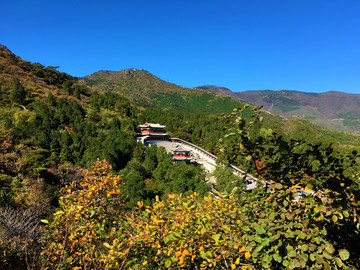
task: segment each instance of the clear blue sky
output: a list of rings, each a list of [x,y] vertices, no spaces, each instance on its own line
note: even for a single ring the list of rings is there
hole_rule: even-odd
[[[167,81],[188,87],[210,84],[227,87],[234,91],[269,89],[287,89],[314,92],[322,92],[332,90],[354,93],[360,93],[360,0],[248,0],[244,1],[180,0],[95,1],[89,0],[64,0],[60,1],[46,0],[1,0],[0,42],[21,58],[46,65],[60,66],[59,70],[80,77],[101,70],[119,70],[132,67],[146,70]]]

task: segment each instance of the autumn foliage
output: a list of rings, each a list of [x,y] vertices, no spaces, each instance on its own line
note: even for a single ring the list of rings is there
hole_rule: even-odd
[[[112,230],[121,230],[123,217],[121,211],[123,204],[120,196],[121,180],[121,176],[109,174],[111,166],[104,161],[98,161],[91,171],[85,171],[85,178],[80,182],[75,182],[63,188],[63,195],[60,199],[60,210],[54,213],[52,222],[48,225],[48,239],[50,243],[43,252],[46,267],[52,269],[57,267],[68,269],[76,269],[76,267],[94,269],[104,268],[108,263],[104,256],[107,252],[107,248],[103,246],[103,244]]]
[[[129,227],[131,233],[129,254],[127,265],[137,269],[141,264],[153,269],[163,268],[208,269],[216,267],[228,269],[242,266],[242,269],[248,269],[248,264],[243,262],[251,255],[245,248],[241,240],[240,211],[234,200],[217,200],[211,195],[200,199],[196,193],[185,198],[180,195],[169,195],[166,201],[157,201],[151,207],[141,208],[143,203],[139,202],[139,212],[128,217]]]
[[[191,267],[204,269],[219,266],[233,269],[240,265],[245,270],[249,266],[242,261],[249,258],[250,254],[240,242],[241,229],[238,225],[240,211],[232,200],[217,200],[211,196],[199,199],[196,194],[183,198],[179,195],[170,195],[166,201],[157,200],[151,207],[143,208],[143,203],[139,201],[137,211],[130,213],[124,213],[121,197],[121,176],[108,174],[111,167],[104,161],[98,161],[91,171],[86,171],[84,180],[79,183],[74,183],[62,189],[63,195],[60,199],[60,210],[53,214],[53,219],[48,226],[48,240],[49,244],[43,252],[44,268],[52,269],[56,267],[63,269],[105,269],[132,268],[136,269],[167,268],[180,268],[187,269]]]
[[[151,206],[144,206],[143,202],[138,202],[137,208],[130,212],[125,211],[121,196],[122,176],[109,174],[111,167],[104,161],[98,161],[91,171],[85,171],[85,178],[80,182],[75,182],[62,190],[63,195],[60,199],[60,209],[55,213],[47,228],[47,245],[43,253],[42,267],[46,269],[230,269],[258,269],[262,268],[291,269],[303,268],[330,269],[342,269],[351,255],[342,243],[338,243],[326,235],[328,231],[341,228],[345,224],[349,225],[355,214],[345,210],[340,213],[326,202],[313,198],[304,198],[299,201],[294,200],[293,191],[277,183],[268,193],[264,190],[240,197],[216,198],[212,195],[201,197],[196,193],[185,197],[180,195],[171,194],[164,200],[157,199]]]

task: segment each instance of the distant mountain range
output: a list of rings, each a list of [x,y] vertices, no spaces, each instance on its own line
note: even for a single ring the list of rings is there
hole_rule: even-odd
[[[297,91],[283,90],[274,91],[272,90],[260,90],[254,91],[234,92],[227,88],[208,85],[196,87],[197,88],[210,91],[220,96],[225,96],[234,98],[256,105],[262,105],[266,111],[274,114],[278,114],[287,117],[302,117],[324,127],[345,131],[360,133],[360,94],[350,94],[332,91],[323,93],[310,93]]]

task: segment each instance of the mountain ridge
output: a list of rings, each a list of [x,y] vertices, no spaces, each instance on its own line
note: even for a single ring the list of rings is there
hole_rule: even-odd
[[[218,95],[226,96],[230,96],[251,104],[263,106],[265,110],[271,113],[278,114],[287,117],[302,117],[322,126],[333,129],[351,132],[360,133],[360,94],[347,93],[336,91],[330,91],[319,93],[304,92],[296,90],[252,90],[240,92],[234,92],[227,88],[210,85],[196,87],[200,89],[208,90]]]
[[[80,82],[104,92],[110,91],[119,93],[125,96],[133,103],[139,106],[147,107],[152,106],[207,114],[211,114],[230,113],[233,108],[239,107],[245,105],[245,103],[236,99],[229,97],[217,95],[207,90],[200,90],[196,88],[188,88],[171,83],[165,81],[145,70],[141,69],[130,68],[117,71],[112,71],[102,70],[80,78]]]

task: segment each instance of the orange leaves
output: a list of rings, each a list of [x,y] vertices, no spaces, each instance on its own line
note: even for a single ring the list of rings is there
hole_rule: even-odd
[[[239,250],[240,253],[245,251],[245,249],[246,249],[243,245]],[[245,255],[245,257],[246,257],[246,256]]]
[[[2,153],[6,153],[8,150],[8,148],[9,150],[12,146],[13,145],[5,140],[0,144],[0,150]]]
[[[264,161],[259,160],[255,160],[255,163],[257,171],[259,171],[265,168],[266,166]]]
[[[248,259],[252,256],[251,255],[250,252],[245,252],[245,258]]]

